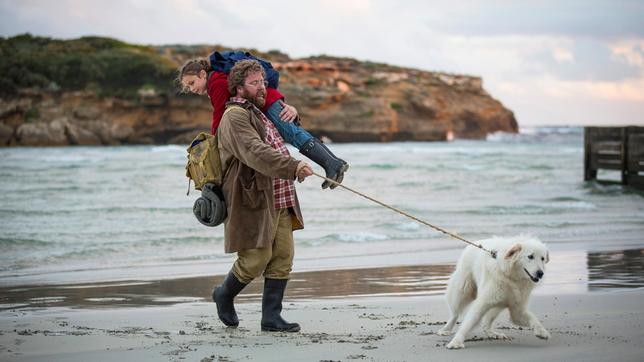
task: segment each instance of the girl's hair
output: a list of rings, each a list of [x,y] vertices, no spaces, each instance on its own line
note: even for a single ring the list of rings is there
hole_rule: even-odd
[[[212,68],[209,61],[203,58],[198,58],[196,59],[192,59],[185,62],[180,69],[177,79],[175,81],[179,86],[183,88],[182,81],[183,77],[187,75],[197,75],[203,70],[209,72]]]
[[[265,73],[264,69],[261,64],[257,61],[252,59],[248,59],[237,62],[231,69],[228,76],[228,89],[231,96],[237,96],[237,86],[243,86],[245,80],[249,74],[257,72],[261,72],[265,78]]]

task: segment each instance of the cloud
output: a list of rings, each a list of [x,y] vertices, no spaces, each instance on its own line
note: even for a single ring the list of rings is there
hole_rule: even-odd
[[[63,38],[73,38],[89,35],[114,37],[125,41],[143,44],[193,43],[222,43],[228,33],[235,33],[236,27],[245,25],[244,18],[237,15],[239,9],[222,0],[176,0],[158,1],[146,0],[130,1],[116,0],[112,1],[104,0],[85,1],[81,0],[59,0],[55,1],[33,0],[14,1],[10,0],[0,0],[0,35],[7,36],[28,32],[33,34]],[[249,16],[253,11],[246,11]]]
[[[642,19],[644,12],[644,2],[633,0],[607,1],[603,0],[531,0],[527,1],[493,0],[494,1],[438,2],[442,10],[426,21],[428,27],[450,34],[474,36],[541,35],[579,37],[590,37],[602,39],[633,38],[640,38],[644,36],[644,23]],[[426,2],[427,7],[433,7],[437,2]]]
[[[638,66],[644,69],[644,39],[634,41],[619,41],[611,44],[611,49],[614,54],[622,57],[630,64]]]
[[[561,47],[555,47],[552,51],[552,55],[555,60],[560,63],[574,63],[575,61],[575,55],[569,50],[565,48]]]
[[[541,90],[547,95],[558,98],[574,98],[583,97],[596,100],[613,101],[642,102],[644,105],[644,94],[641,89],[644,89],[644,78],[641,78],[618,83],[614,82],[577,82],[555,81],[546,82],[541,85]]]
[[[644,125],[644,121],[640,116],[644,110],[644,95],[641,91],[644,87],[644,79],[621,83],[603,82],[567,82],[551,79],[505,84],[489,86],[493,94],[501,96],[503,102],[514,111],[521,126],[548,125]]]
[[[575,119],[587,122],[610,120],[639,120],[644,112],[644,82],[644,20],[644,1],[557,0],[464,0],[410,0],[403,3],[383,0],[314,0],[305,2],[252,0],[238,1],[216,0],[57,0],[0,0],[0,36],[12,36],[23,32],[60,38],[74,38],[86,35],[108,36],[139,44],[214,44],[263,50],[277,49],[297,58],[321,54],[348,57],[428,70],[481,76],[488,91],[516,113],[519,123]]]
[[[557,47],[539,49],[536,53],[526,58],[526,65],[529,70],[543,73],[567,81],[620,81],[637,78],[644,72],[643,66],[632,61],[633,57],[637,53],[637,49],[622,49],[618,51],[608,44],[591,39],[582,39],[573,40],[564,40]]]

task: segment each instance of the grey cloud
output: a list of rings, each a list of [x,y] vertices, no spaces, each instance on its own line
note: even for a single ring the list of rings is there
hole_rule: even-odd
[[[567,49],[573,56],[575,61],[558,61],[551,52],[543,51],[533,54],[526,63],[527,68],[532,71],[542,72],[553,75],[559,79],[570,81],[611,81],[616,82],[632,78],[636,78],[640,76],[642,72],[641,68],[635,65],[629,64],[626,59],[615,56],[606,45],[592,40],[577,40]],[[637,51],[642,49],[633,49]]]
[[[535,1],[509,1],[498,0],[494,1],[468,2],[444,3],[434,9],[429,9],[426,24],[432,29],[449,34],[473,36],[541,35],[556,35],[573,37],[582,36],[597,38],[640,38],[644,36],[644,2],[629,0],[610,1],[590,0],[583,1],[577,0],[563,1],[557,0]]]
[[[97,0],[91,2],[79,0],[59,0],[55,2],[44,0],[26,0],[22,1],[0,0],[0,36],[11,36],[22,33],[29,32],[35,35],[49,36],[59,38],[71,38],[89,35],[109,36],[132,42],[145,44],[194,43],[198,42],[221,43],[225,41],[228,34],[234,33],[231,29],[243,27],[243,19],[231,10],[231,5],[223,0],[200,0],[190,3],[166,3],[150,0],[142,0],[137,2]]]

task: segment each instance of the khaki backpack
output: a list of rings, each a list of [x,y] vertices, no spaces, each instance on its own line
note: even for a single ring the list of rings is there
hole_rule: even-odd
[[[201,132],[195,138],[187,149],[188,155],[188,161],[186,167],[186,175],[189,179],[188,190],[188,195],[190,190],[190,180],[194,181],[195,189],[200,190],[208,183],[220,186],[222,182],[222,168],[219,154],[217,137],[205,132]]]

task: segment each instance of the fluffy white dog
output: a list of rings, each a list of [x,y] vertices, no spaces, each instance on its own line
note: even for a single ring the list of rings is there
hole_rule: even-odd
[[[451,314],[449,321],[438,331],[438,335],[450,335],[459,316],[463,316],[461,326],[446,348],[453,349],[464,348],[464,341],[469,332],[482,321],[483,331],[488,338],[497,339],[508,339],[506,335],[494,329],[492,325],[495,319],[504,308],[509,309],[511,319],[515,324],[532,328],[536,336],[543,339],[548,339],[550,335],[540,322],[526,307],[532,290],[545,274],[545,265],[549,260],[548,248],[540,241],[535,238],[521,235],[515,238],[492,238],[479,242],[488,250],[496,251],[497,255],[496,259],[486,252],[473,246],[466,247],[448,284],[447,299]]]

